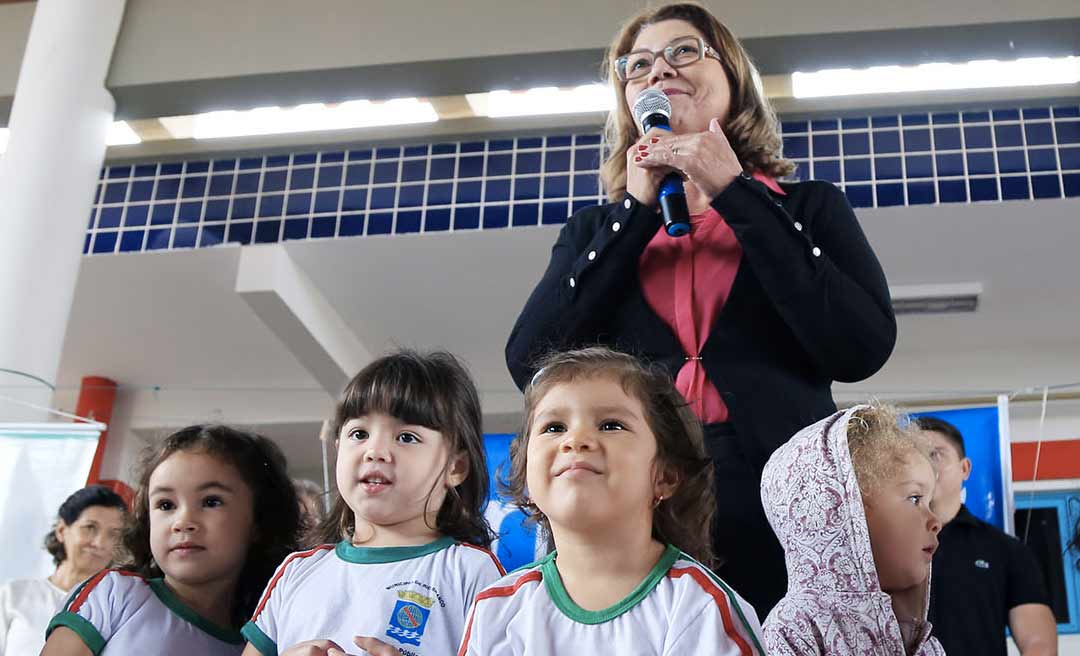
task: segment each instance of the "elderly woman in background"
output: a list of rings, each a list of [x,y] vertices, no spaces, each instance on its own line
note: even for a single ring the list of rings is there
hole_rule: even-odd
[[[665,366],[704,425],[707,449],[714,465],[717,511],[713,531],[714,551],[724,564],[717,572],[765,616],[787,588],[783,552],[764,517],[759,490],[762,468],[772,452],[801,428],[835,412],[831,383],[859,381],[879,370],[893,349],[897,332],[885,276],[843,193],[828,181],[779,182],[795,168],[782,156],[776,116],[764,97],[756,71],[739,41],[707,9],[690,3],[646,8],[620,28],[608,52],[605,69],[618,101],[608,120],[605,137],[612,150],[600,173],[610,204],[582,209],[569,219],[554,245],[548,267],[517,320],[506,347],[507,365],[518,387],[525,388],[534,373],[532,362],[545,351],[601,343]],[[657,201],[659,181],[674,171],[684,179],[691,229],[686,236],[670,237],[663,229]],[[666,94],[671,106],[671,132],[653,128],[644,134],[630,112],[636,98],[649,88]]]
[[[107,487],[94,485],[78,490],[67,498],[59,508],[56,527],[45,536],[44,547],[53,557],[56,569],[48,578],[15,580],[0,585],[0,656],[20,656],[39,653],[44,644],[46,627],[69,592],[78,584],[109,565],[113,560],[127,516],[127,506],[121,497]]]

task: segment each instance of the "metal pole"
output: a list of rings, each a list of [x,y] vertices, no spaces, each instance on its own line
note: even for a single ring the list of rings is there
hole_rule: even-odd
[[[327,442],[330,437],[328,434],[330,429],[329,420],[324,420],[320,434],[319,439],[321,446],[323,473],[323,498],[324,510],[328,515],[331,509],[330,502],[330,489],[329,462],[327,448]]]

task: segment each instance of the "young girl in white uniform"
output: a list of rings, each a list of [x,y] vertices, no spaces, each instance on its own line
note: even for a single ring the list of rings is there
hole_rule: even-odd
[[[222,426],[192,426],[173,434],[144,454],[132,525],[124,539],[133,560],[124,568],[103,570],[75,589],[49,626],[43,656],[125,655],[129,654],[237,656],[244,648],[239,628],[255,607],[260,592],[283,557],[294,548],[300,525],[298,503],[281,450],[266,438]]]
[[[548,357],[526,390],[525,427],[511,448],[510,494],[554,539],[555,552],[498,580],[477,596],[458,655],[521,654],[761,655],[760,628],[754,609],[711,572],[710,525],[713,510],[711,461],[705,455],[700,425],[666,373],[644,367],[631,357],[602,348],[589,348]]]
[[[320,529],[322,545],[289,556],[271,580],[252,618],[242,630],[248,642],[244,656],[355,654],[357,645],[370,654],[451,655],[461,640],[468,608],[477,592],[505,573],[488,547],[492,535],[482,513],[488,487],[478,394],[465,368],[448,353],[419,354],[405,351],[383,357],[362,370],[346,387],[335,417],[337,455],[336,474],[339,497]]]

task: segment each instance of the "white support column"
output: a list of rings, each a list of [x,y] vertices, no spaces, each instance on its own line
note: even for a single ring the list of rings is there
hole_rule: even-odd
[[[332,397],[337,398],[347,381],[371,360],[371,356],[344,320],[305,273],[299,268],[282,244],[244,247],[241,252],[237,275],[236,290],[268,327]]]
[[[75,288],[83,243],[98,176],[105,155],[107,131],[113,120],[115,103],[105,84],[124,12],[125,0],[38,0],[14,97],[7,150],[0,158],[0,368],[16,370],[49,382],[56,380],[64,335]],[[53,394],[45,385],[30,388],[26,377],[0,373],[0,384],[10,385],[7,395],[47,407]],[[0,420],[44,420],[43,413],[21,411],[14,405],[0,403]]]

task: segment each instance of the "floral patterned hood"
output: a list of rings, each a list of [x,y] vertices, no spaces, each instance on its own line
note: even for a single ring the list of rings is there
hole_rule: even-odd
[[[800,431],[773,454],[764,469],[761,488],[763,506],[770,523],[784,549],[789,580],[787,594],[771,612],[764,625],[765,648],[769,655],[804,654],[905,656],[904,643],[889,595],[881,590],[872,552],[861,493],[851,461],[846,430],[852,414],[867,406],[858,406],[836,413]],[[930,625],[925,622],[929,598],[929,581],[914,653],[923,656],[944,655],[944,651],[937,640],[929,637]]]

